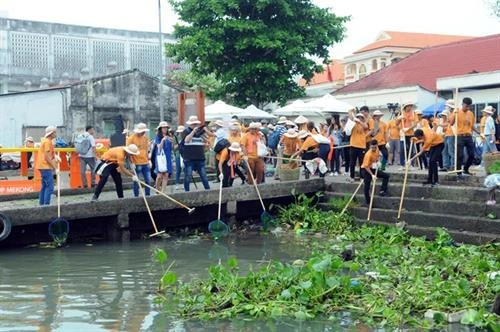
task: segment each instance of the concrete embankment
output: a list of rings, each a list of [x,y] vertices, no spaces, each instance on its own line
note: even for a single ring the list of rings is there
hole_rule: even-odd
[[[111,240],[125,240],[153,232],[143,199],[139,198],[131,198],[117,199],[114,192],[108,192],[101,196],[101,200],[95,203],[90,203],[90,197],[89,193],[63,196],[61,210],[61,216],[70,222],[70,230],[69,241],[96,237]],[[204,225],[217,218],[218,190],[213,189],[206,191],[195,191],[187,193],[178,193],[170,195],[187,206],[196,208],[195,212],[190,215],[182,208],[162,196],[155,195],[148,198],[149,204],[159,229],[170,229],[198,225]],[[0,242],[0,247],[16,246],[48,241],[50,240],[47,230],[48,223],[57,217],[57,207],[53,205],[44,207],[37,206],[34,197],[24,198],[20,196],[16,200],[0,202],[0,213],[8,216],[12,223],[12,232],[6,240]],[[262,211],[254,186],[245,185],[231,188],[224,188],[222,197],[223,207],[223,216],[226,221],[258,218]],[[324,179],[313,179],[294,182],[275,182],[258,186],[267,207],[270,203],[279,204],[285,204],[293,201],[292,190],[298,193],[312,193],[324,190]]]

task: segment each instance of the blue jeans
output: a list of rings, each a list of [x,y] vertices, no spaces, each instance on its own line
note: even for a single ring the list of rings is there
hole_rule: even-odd
[[[184,160],[184,188],[186,192],[190,192],[190,182],[192,175],[192,171],[197,171],[199,174],[204,187],[208,191],[210,188],[206,172],[205,165],[205,160]]]
[[[149,185],[150,185],[152,180],[151,175],[151,170],[148,164],[144,164],[146,165],[136,165],[136,172],[138,176],[142,174],[145,183]],[[133,183],[133,188],[134,196],[137,197],[139,196],[139,184],[136,182]],[[150,188],[146,187],[145,188],[145,195],[148,196],[150,195]]]
[[[50,205],[51,196],[54,190],[53,170],[49,169],[40,169],[41,176],[42,180],[42,184],[41,189],[39,195],[39,205]]]
[[[449,170],[454,169],[455,165],[454,159],[455,149],[455,136],[446,136],[445,139],[445,147],[443,151],[443,167]]]
[[[182,170],[181,166],[180,155],[177,155],[175,158],[176,167],[175,182],[176,185],[180,184],[180,177]]]

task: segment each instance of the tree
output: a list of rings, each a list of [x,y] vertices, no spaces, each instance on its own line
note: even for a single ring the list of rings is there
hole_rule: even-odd
[[[195,90],[203,90],[209,98],[215,100],[219,99],[224,98],[225,94],[225,90],[224,86],[221,82],[217,80],[213,74],[209,75],[201,75],[190,70],[175,70],[170,73],[167,77],[167,81],[175,86],[179,86],[179,87],[194,91]]]
[[[283,105],[289,99],[304,96],[304,90],[297,85],[295,77],[302,77],[309,81],[314,74],[323,70],[323,66],[316,63],[313,58],[318,58],[328,64],[328,48],[344,38],[345,24],[349,18],[337,16],[327,10],[316,6],[309,0],[169,0],[174,9],[184,23],[175,25],[174,35],[180,40],[175,44],[167,45],[167,53],[177,61],[183,61],[192,65],[193,72],[200,75],[212,75],[224,85],[226,92],[233,101],[241,105],[254,104],[261,107],[266,103],[276,101]]]

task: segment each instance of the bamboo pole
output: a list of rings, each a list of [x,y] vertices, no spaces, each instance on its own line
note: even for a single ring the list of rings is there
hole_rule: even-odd
[[[455,172],[459,171],[458,170],[458,88],[456,88],[455,91],[455,138],[455,149],[454,153],[455,161]]]
[[[364,181],[362,180],[361,180],[358,186],[354,192],[345,206],[341,212],[340,215],[341,216],[343,215],[354,198],[355,197]]]
[[[368,212],[367,221],[370,221],[371,213],[373,205],[374,195],[375,193],[376,183],[378,171],[378,166],[377,169],[375,171],[375,179],[372,179],[372,183],[373,182],[371,194],[369,208]]]
[[[405,173],[402,190],[401,195],[400,202],[397,219],[399,220],[401,216],[401,212],[402,210],[405,192],[409,168],[409,164],[410,163],[406,162],[405,169]],[[410,145],[410,151],[413,146],[413,142],[411,142]]]

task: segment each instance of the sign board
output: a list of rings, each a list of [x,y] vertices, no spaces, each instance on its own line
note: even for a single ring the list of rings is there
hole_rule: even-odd
[[[0,180],[0,195],[8,195],[23,194],[36,192],[40,191],[41,187],[41,180]]]

